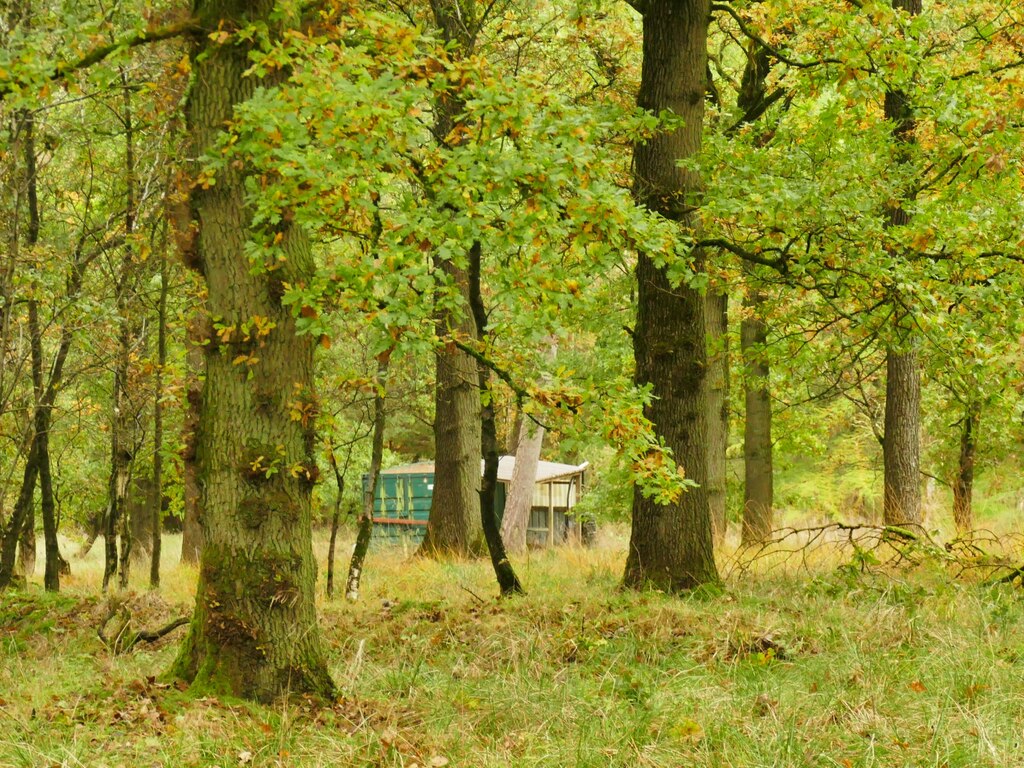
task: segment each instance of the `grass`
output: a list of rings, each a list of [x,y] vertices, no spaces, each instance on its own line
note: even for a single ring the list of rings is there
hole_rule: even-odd
[[[173,658],[177,638],[121,656],[111,656],[97,638],[99,565],[96,553],[78,562],[65,594],[48,597],[36,586],[0,597],[0,767],[13,766],[548,766],[1017,766],[1024,738],[1024,605],[1017,590],[951,582],[941,573],[927,568],[879,577],[826,568],[816,577],[779,572],[731,583],[723,596],[677,598],[617,591],[625,549],[622,535],[607,535],[598,548],[535,553],[515,561],[529,593],[525,598],[497,602],[487,561],[443,563],[405,559],[400,553],[371,553],[360,603],[322,602],[321,615],[330,666],[343,698],[330,709],[290,700],[272,708],[194,697],[159,678]],[[132,603],[142,620],[154,624],[187,608],[195,573],[176,566],[175,540],[169,537],[162,595],[136,594]]]

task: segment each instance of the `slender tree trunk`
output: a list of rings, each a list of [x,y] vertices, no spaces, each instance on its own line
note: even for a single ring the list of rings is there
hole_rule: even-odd
[[[245,243],[267,235],[254,230],[244,199],[246,167],[230,166],[219,173],[214,187],[193,189],[191,204],[197,227],[195,259],[207,281],[207,313],[234,331],[212,336],[205,352],[206,371],[197,453],[201,492],[203,539],[194,617],[173,671],[198,688],[264,701],[289,693],[332,697],[335,689],[327,669],[315,607],[315,563],[312,547],[312,489],[317,477],[315,423],[290,417],[296,400],[315,404],[313,355],[315,344],[311,336],[298,334],[291,308],[281,304],[282,285],[311,283],[315,267],[308,238],[300,226],[284,222],[274,236],[286,256],[273,271],[253,272]],[[236,30],[260,23],[273,38],[294,27],[297,19],[270,0],[242,4],[229,0],[197,0],[193,11],[205,31],[197,36],[192,58],[194,80],[185,111],[195,159],[213,150],[236,105],[250,99],[258,85],[273,85],[288,75],[276,70],[262,79],[249,72],[252,43],[233,38],[222,45],[209,38],[214,29]],[[244,332],[243,324],[257,315],[276,324],[262,339],[258,363],[251,366],[233,364],[237,351],[251,349],[255,340]]]
[[[38,312],[38,302],[32,298],[29,302],[29,325],[34,403],[33,426],[35,433],[33,441],[37,462],[40,466],[45,458],[47,464],[46,475],[49,480],[49,460],[48,445],[49,413],[43,410],[44,393],[42,367],[42,334]],[[26,236],[26,245],[31,252],[38,244],[41,225],[38,203],[38,184],[34,137],[35,119],[27,110],[22,112],[21,126],[24,134],[23,143],[24,150],[26,199],[28,211],[28,226]],[[36,527],[34,503],[30,503],[23,529],[19,549],[19,564],[26,579],[34,573],[36,560]],[[55,521],[51,519],[52,547],[56,545]],[[59,574],[56,585],[50,584],[46,588],[59,589]],[[56,561],[52,566],[56,575]]]
[[[763,296],[755,290],[748,300],[749,315],[741,322],[741,351],[745,365],[744,380],[745,401],[744,454],[745,477],[742,528],[742,543],[747,544],[762,541],[769,535],[773,527],[773,478],[772,413],[769,389],[769,369],[764,346],[767,340],[767,325],[762,315]]]
[[[63,369],[73,341],[73,326],[66,323],[62,329],[46,386],[42,385],[42,340],[37,301],[31,300],[29,304],[30,340],[35,400],[32,427],[20,491],[11,516],[0,537],[0,590],[11,584],[19,539],[27,528],[30,533],[30,542],[23,544],[26,551],[30,550],[34,570],[35,551],[34,496],[37,479],[41,477],[42,501],[47,558],[44,586],[48,589],[59,590],[59,573],[70,570],[67,563],[60,554],[57,539],[57,523],[52,483],[48,440],[53,406],[63,380]],[[29,207],[28,246],[33,247],[39,242],[40,222],[37,191],[38,182],[34,142],[34,122],[31,113],[21,112],[19,116],[24,151],[26,199]],[[85,234],[79,240],[72,257],[66,297],[71,302],[75,301],[81,292],[88,260],[83,254]],[[11,236],[12,257],[16,257],[18,246],[18,227],[14,226]]]
[[[727,523],[727,454],[729,431],[729,364],[728,323],[728,296],[724,289],[718,290],[710,289],[705,298],[706,322],[708,342],[708,365],[706,379],[709,434],[708,453],[708,477],[707,484],[709,504],[715,541],[720,543],[724,539]]]
[[[980,422],[980,406],[972,402],[967,408],[961,423],[960,448],[958,466],[953,485],[953,499],[954,519],[958,535],[969,535],[974,528],[973,508],[972,503],[977,433]]]
[[[518,419],[518,435],[515,453],[515,462],[501,526],[501,537],[507,552],[514,554],[524,551],[527,545],[527,532],[536,486],[536,477],[544,436],[544,428],[524,415]]]
[[[2,542],[0,542],[0,590],[5,589],[11,584],[15,568],[17,549],[21,533],[24,528],[25,520],[32,506],[38,470],[38,452],[36,440],[33,435],[23,473],[23,477],[18,497],[3,533]]]
[[[345,485],[344,475],[340,470],[332,451],[329,458],[330,463],[336,479],[337,489],[332,517],[328,554],[326,584],[326,596],[332,599],[334,591],[335,557],[337,536],[340,525],[341,510]]]
[[[435,407],[434,426],[435,458],[434,487],[426,534],[419,550],[420,555],[434,556],[479,554],[483,547],[480,519],[477,513],[481,478],[481,420],[476,361],[449,340],[455,338],[465,342],[477,338],[477,330],[468,311],[469,294],[467,273],[450,260],[438,256],[434,258],[437,267],[460,297],[465,312],[457,312],[446,309],[439,311],[436,323],[442,345],[436,353]],[[472,55],[478,25],[475,0],[430,0],[435,24],[443,40],[456,56]],[[461,141],[453,130],[464,105],[457,88],[438,97],[435,108],[434,138],[443,147]]]
[[[157,363],[154,383],[153,452],[152,480],[154,488],[154,503],[152,509],[152,516],[150,576],[150,588],[159,589],[163,518],[163,421],[162,404],[164,371],[167,361],[167,318],[168,278],[166,247],[166,237],[164,237],[164,245],[162,249],[160,274],[161,284],[158,307]]]
[[[42,337],[37,303],[34,299],[29,301],[29,324],[31,344],[32,374],[35,396],[34,428],[38,465],[38,477],[41,494],[41,507],[44,530],[45,553],[44,588],[49,591],[59,591],[59,581],[63,560],[60,553],[57,537],[57,523],[52,483],[49,447],[50,408],[46,406],[42,364]]]
[[[363,495],[363,503],[358,525],[358,532],[350,564],[346,585],[346,599],[353,602],[358,600],[360,584],[366,555],[371,541],[373,526],[374,499],[382,462],[386,413],[385,408],[387,377],[392,349],[388,349],[377,358],[376,390],[373,409],[373,430],[369,479]]]
[[[503,597],[525,593],[505,552],[495,509],[495,501],[499,456],[493,394],[490,385],[490,370],[480,362],[478,369],[479,393],[481,408],[481,451],[484,463],[483,474],[479,498],[482,527],[501,595]],[[469,301],[478,333],[480,346],[486,349],[487,337],[487,317],[481,290],[481,247],[479,242],[474,242],[469,251]]]
[[[744,304],[747,311],[741,323],[741,352],[744,368],[743,375],[745,407],[744,434],[744,498],[741,537],[743,545],[767,539],[773,527],[773,466],[772,415],[769,384],[769,365],[765,347],[768,331],[764,308],[765,296],[759,289],[749,289]],[[752,42],[747,49],[747,59],[736,104],[746,122],[749,116],[762,115],[768,103],[766,81],[771,65],[768,50],[760,44]],[[748,283],[754,278],[754,270],[750,267],[746,271]]]
[[[128,310],[126,298],[128,266],[126,264],[118,288],[118,352],[116,360],[113,384],[113,404],[111,418],[111,443],[107,514],[104,520],[103,530],[105,554],[105,564],[102,588],[106,591],[112,578],[117,574],[120,563],[122,585],[126,586],[128,572],[130,565],[126,558],[119,561],[118,544],[118,534],[124,521],[128,519],[128,495],[131,478],[131,465],[134,457],[129,434],[132,428],[131,417],[132,406],[128,392],[128,380],[130,365],[131,332],[126,314]],[[131,535],[122,544],[126,556],[130,551]]]
[[[913,332],[906,318],[900,314],[897,320],[897,341],[887,349],[886,370],[887,375],[883,449],[884,479],[883,514],[886,525],[919,524],[922,520],[920,482],[920,370]],[[892,130],[899,148],[915,142],[914,131],[916,125],[908,95],[899,89],[885,92],[884,116],[894,124]],[[907,225],[911,219],[903,204],[897,204],[889,212],[889,225],[895,227]],[[914,16],[922,12],[922,0],[893,0],[893,7]],[[902,163],[904,151],[900,149],[897,158]]]
[[[26,512],[18,547],[18,568],[26,580],[35,574],[37,555],[35,505],[33,500]]]
[[[700,485],[682,494],[678,501],[661,506],[637,488],[634,492],[631,535],[623,583],[632,588],[654,587],[670,593],[720,581],[714,559],[712,526],[707,486],[709,417],[705,381],[707,358],[704,297],[691,286],[673,284],[665,266],[658,266],[653,254],[640,253],[637,260],[638,310],[633,339],[637,385],[653,387],[653,397],[644,412],[687,476]],[[690,231],[699,231],[700,177],[678,163],[700,152],[703,117],[709,1],[649,0],[643,4],[643,60],[638,105],[655,114],[669,109],[682,119],[683,127],[661,131],[634,147],[634,196],[639,204],[645,205]],[[692,254],[695,271],[704,271],[704,255],[699,249]]]

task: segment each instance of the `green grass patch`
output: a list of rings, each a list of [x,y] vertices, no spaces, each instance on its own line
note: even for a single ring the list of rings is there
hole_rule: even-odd
[[[0,766],[9,766],[459,766],[1006,766],[1016,764],[1024,735],[1024,604],[1017,589],[952,583],[937,569],[878,577],[824,569],[817,577],[776,575],[731,583],[722,595],[684,598],[619,592],[623,542],[615,537],[598,549],[535,553],[517,561],[529,595],[497,602],[487,561],[436,563],[373,552],[360,603],[323,602],[321,614],[329,661],[343,697],[331,708],[294,700],[266,707],[193,695],[158,677],[170,666],[179,637],[113,657],[96,637],[95,620],[103,608],[81,582],[68,596],[48,597],[36,588],[3,596],[0,618]],[[182,608],[141,594],[132,603],[154,623]],[[194,573],[169,569],[165,576],[170,594],[185,593]]]

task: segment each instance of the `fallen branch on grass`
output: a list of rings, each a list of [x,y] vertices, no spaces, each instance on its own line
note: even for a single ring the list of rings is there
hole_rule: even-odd
[[[99,638],[110,651],[116,654],[128,652],[141,643],[151,643],[157,641],[176,629],[189,623],[189,617],[180,617],[155,630],[131,630],[132,615],[123,600],[116,600],[111,603],[105,616],[98,626],[97,631]],[[115,616],[120,620],[114,625],[114,631],[108,633],[108,628]]]
[[[910,568],[930,563],[945,569],[953,579],[962,579],[973,573],[988,583],[1011,583],[1018,580],[1024,585],[1024,566],[1019,557],[1024,544],[1020,536],[999,536],[988,531],[974,531],[942,544],[919,525],[893,526],[836,522],[807,528],[785,528],[774,531],[763,541],[742,546],[727,561],[723,571],[726,576],[742,576],[755,569],[766,570],[795,565],[809,573],[814,565],[842,563],[839,567],[854,573],[872,573],[899,568]]]

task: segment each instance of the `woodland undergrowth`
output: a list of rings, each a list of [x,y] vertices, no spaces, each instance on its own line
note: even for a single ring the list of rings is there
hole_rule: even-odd
[[[66,592],[52,597],[35,585],[4,595],[0,604],[0,766],[520,766],[1009,766],[1018,759],[1024,737],[1019,704],[1024,698],[1024,595],[1017,583],[974,568],[956,574],[940,551],[864,528],[855,547],[835,545],[845,532],[832,530],[811,557],[724,552],[725,590],[679,598],[619,591],[625,538],[607,530],[596,548],[533,553],[516,562],[528,595],[497,601],[487,563],[409,560],[402,551],[371,551],[359,604],[321,600],[320,611],[332,669],[343,696],[330,706],[294,698],[270,707],[194,695],[163,678],[183,629],[122,654],[102,641],[96,629],[110,615],[109,604],[98,596],[99,563],[77,561]],[[195,572],[168,564],[160,595],[139,589],[122,597],[136,630],[162,625],[187,610]],[[783,537],[776,551],[814,536],[807,532]],[[892,560],[893,547],[911,544],[906,558]],[[167,541],[167,563],[176,562],[175,541]]]

